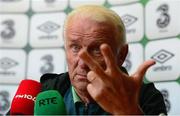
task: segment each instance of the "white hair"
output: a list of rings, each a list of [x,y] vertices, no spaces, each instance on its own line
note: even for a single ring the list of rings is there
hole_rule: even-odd
[[[118,46],[121,46],[126,43],[125,28],[125,27],[121,19],[118,14],[111,10],[102,6],[94,5],[84,5],[82,6],[81,6],[75,9],[70,13],[68,15],[64,25],[64,35],[69,23],[74,17],[86,17],[92,20],[100,23],[103,22],[107,22],[111,24],[111,25],[115,27],[116,31],[115,29],[115,33],[116,35],[115,36],[116,42]]]

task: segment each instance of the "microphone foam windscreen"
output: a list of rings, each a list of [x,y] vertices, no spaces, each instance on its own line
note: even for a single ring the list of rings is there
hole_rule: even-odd
[[[12,102],[10,110],[10,114],[13,115],[23,114],[24,115],[32,115],[34,112],[34,103],[36,99],[37,94],[41,91],[41,84],[39,82],[32,80],[22,80],[13,99]]]
[[[34,115],[64,115],[66,114],[66,110],[65,105],[63,99],[63,97],[57,92],[59,91],[53,90],[47,90],[49,91],[45,91],[38,94],[37,97],[35,104],[34,111]]]

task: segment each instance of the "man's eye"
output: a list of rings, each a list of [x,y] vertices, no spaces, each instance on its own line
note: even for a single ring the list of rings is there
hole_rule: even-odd
[[[73,52],[78,52],[80,50],[80,46],[76,45],[72,45],[71,48]]]
[[[93,55],[98,56],[102,55],[101,54],[101,52],[99,48],[93,48],[92,51]]]

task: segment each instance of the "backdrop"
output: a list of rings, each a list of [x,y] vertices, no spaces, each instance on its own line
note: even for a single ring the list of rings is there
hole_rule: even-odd
[[[130,50],[125,62],[124,65],[130,74],[134,72],[141,63],[147,59],[153,59],[158,63],[149,69],[145,77],[144,82],[148,83],[150,82],[154,82],[156,87],[162,92],[167,108],[168,114],[180,114],[180,71],[180,56],[179,52],[180,48],[180,0],[0,0],[0,114],[4,114],[9,109],[12,99],[21,80],[26,79],[33,79],[39,81],[40,76],[45,73],[61,73],[67,71],[65,56],[64,51],[64,46],[62,34],[63,24],[66,17],[69,12],[76,7],[82,4],[94,4],[103,5],[110,9],[114,10],[116,12],[121,16],[126,28],[127,40],[130,46]]]

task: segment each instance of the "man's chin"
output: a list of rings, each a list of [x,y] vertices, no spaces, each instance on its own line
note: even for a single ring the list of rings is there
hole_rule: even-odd
[[[79,89],[84,90],[88,89],[87,88],[88,83],[89,83],[86,76],[78,75],[74,76],[74,79],[71,80],[73,85],[74,86]]]
[[[87,91],[87,88],[88,82],[77,82],[79,83],[75,83],[77,84],[73,86],[77,86],[75,87],[79,89],[77,90],[86,91]]]
[[[78,78],[77,82],[76,83],[77,85],[83,87],[81,88],[86,88],[89,82],[88,82],[87,78]]]

